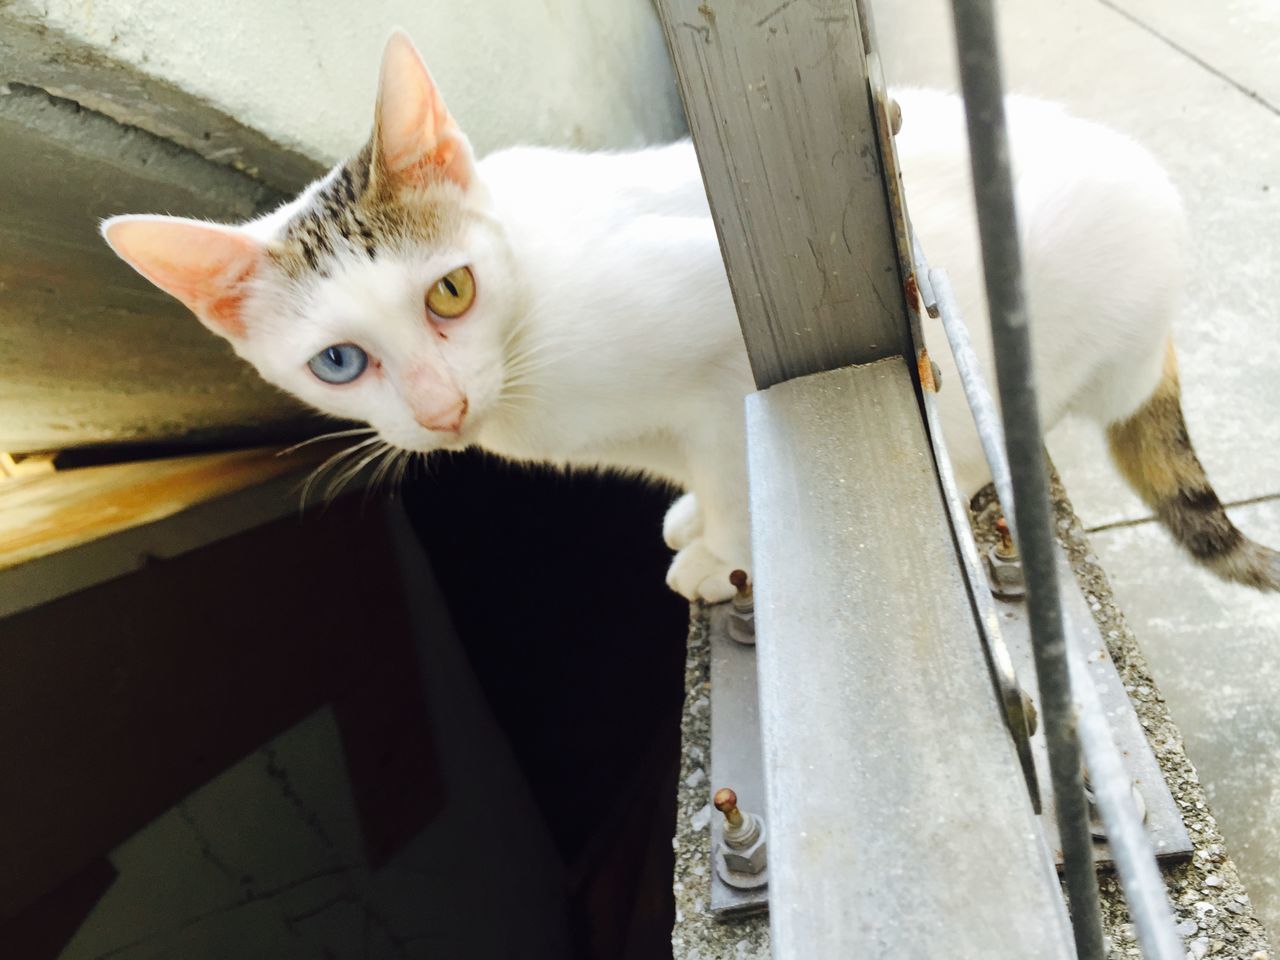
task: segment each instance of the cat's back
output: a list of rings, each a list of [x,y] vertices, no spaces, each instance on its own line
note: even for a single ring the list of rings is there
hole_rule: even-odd
[[[588,152],[541,147],[519,146],[500,150],[485,157],[480,163],[481,174],[501,206],[529,208],[576,216],[632,218],[649,214],[679,216],[710,216],[697,160],[690,140],[683,141],[631,151]]]
[[[1038,220],[1060,218],[1073,210],[1102,218],[1146,220],[1148,229],[1176,230],[1183,214],[1178,194],[1160,163],[1134,139],[1102,124],[1073,115],[1057,103],[1015,94],[1006,99],[1006,117],[1017,200],[1025,234],[1046,225]],[[903,111],[903,128],[895,140],[912,213],[940,207],[948,217],[971,218],[972,198],[964,107],[959,96],[935,90],[906,89],[893,91]]]

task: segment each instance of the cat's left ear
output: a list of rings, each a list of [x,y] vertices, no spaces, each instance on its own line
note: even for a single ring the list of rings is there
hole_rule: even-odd
[[[435,84],[418,52],[407,35],[398,29],[388,41],[383,58],[375,117],[373,148],[374,176],[394,189],[425,184],[433,179],[444,178],[467,190],[474,176],[474,160],[470,144],[447,109]]]

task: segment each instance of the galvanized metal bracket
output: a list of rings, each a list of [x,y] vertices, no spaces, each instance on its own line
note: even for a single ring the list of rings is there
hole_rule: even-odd
[[[1069,563],[1064,549],[1059,551],[1059,574],[1067,625],[1066,638],[1071,655],[1088,664],[1088,670],[1109,723],[1114,740],[1145,809],[1145,828],[1158,860],[1173,862],[1191,857],[1194,848],[1179,809],[1165,781],[1164,776]],[[1019,675],[1029,679],[1036,698],[1030,632],[1024,601],[999,599],[995,601],[1000,629]],[[1062,850],[1058,835],[1056,809],[1051,790],[1045,789],[1041,821],[1046,839],[1058,865],[1062,866]],[[1043,783],[1049,784],[1047,745],[1042,731],[1031,737],[1031,751]],[[1105,840],[1095,836],[1095,864],[1111,867],[1113,861]]]
[[[759,814],[765,813],[765,791],[762,761],[755,646],[732,638],[736,612],[731,602],[709,608],[711,734],[709,803],[720,788],[730,787],[737,793],[739,805],[745,810]],[[710,908],[712,913],[724,917],[763,912],[768,906],[767,868],[761,882],[752,887],[730,884],[717,867],[724,843],[724,818],[713,810],[711,817],[711,885]]]

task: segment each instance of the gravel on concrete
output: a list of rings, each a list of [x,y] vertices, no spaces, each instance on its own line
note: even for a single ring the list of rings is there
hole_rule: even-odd
[[[682,725],[682,761],[678,796],[676,833],[673,841],[675,864],[673,889],[676,903],[676,920],[672,935],[673,960],[766,960],[770,957],[768,919],[765,913],[723,922],[710,914],[710,819],[712,814],[707,779],[710,744],[710,663],[707,616],[701,605],[692,605],[685,678],[686,697]]]

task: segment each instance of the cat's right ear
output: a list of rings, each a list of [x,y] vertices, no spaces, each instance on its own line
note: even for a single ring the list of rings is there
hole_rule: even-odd
[[[257,241],[234,228],[174,217],[129,215],[107,219],[102,226],[102,234],[114,251],[148,280],[185,304],[212,331],[229,339],[237,339],[246,334],[242,308],[248,284],[258,269],[262,256],[262,247]]]
[[[451,181],[466,190],[474,177],[474,160],[470,144],[445,105],[441,95],[423,61],[407,34],[397,29],[389,39],[383,56],[375,116],[373,148],[373,176],[393,190],[425,185],[433,179]]]

